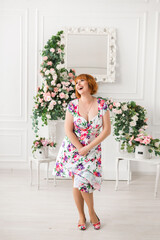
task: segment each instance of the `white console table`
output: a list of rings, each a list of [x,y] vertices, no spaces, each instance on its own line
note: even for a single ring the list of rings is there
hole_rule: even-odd
[[[130,168],[130,161],[145,162],[143,163],[154,165],[157,167],[155,183],[154,194],[155,197],[157,197],[157,191],[160,172],[160,158],[143,159],[139,159],[135,158],[133,154],[125,154],[116,158],[116,181],[115,190],[118,190],[119,174],[119,165],[120,161],[125,160],[127,160],[128,165],[127,163],[128,178],[127,182],[129,185],[130,181],[130,177],[131,175]]]
[[[40,185],[40,165],[43,163],[47,164],[47,183],[48,181],[49,166],[50,162],[56,161],[56,156],[54,155],[52,156],[51,156],[47,158],[39,159],[32,157],[30,157],[30,165],[31,181],[31,186],[32,184],[32,163],[34,162],[37,166],[37,177],[38,189],[39,191]],[[56,178],[54,175],[54,185],[56,185]]]

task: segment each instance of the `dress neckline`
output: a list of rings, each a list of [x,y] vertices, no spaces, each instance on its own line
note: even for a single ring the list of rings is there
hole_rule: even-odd
[[[99,116],[99,100],[100,99],[96,98],[98,105],[98,114],[93,117],[92,120],[89,121],[87,120],[82,116],[81,115],[79,112],[79,99],[77,99],[77,112],[79,116],[80,117],[84,119],[87,123],[92,123],[95,118]]]

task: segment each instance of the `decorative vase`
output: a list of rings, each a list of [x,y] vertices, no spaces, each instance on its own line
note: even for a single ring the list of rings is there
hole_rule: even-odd
[[[56,128],[57,122],[60,120],[48,120],[48,133],[49,139],[50,139],[54,142],[56,142]]]
[[[49,158],[48,157],[48,146],[44,147],[45,146],[42,147],[37,149],[35,153],[35,157],[39,159]]]
[[[135,149],[135,158],[140,159],[147,159],[145,158],[150,159],[151,157],[151,153],[148,152],[149,146],[139,145],[140,146],[136,146]]]

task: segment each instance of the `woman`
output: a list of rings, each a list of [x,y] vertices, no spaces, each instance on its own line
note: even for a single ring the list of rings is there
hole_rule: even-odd
[[[96,93],[98,88],[96,81],[91,75],[86,74],[82,74],[74,79],[76,85],[75,89],[77,98],[69,102],[66,113],[65,124],[65,133],[66,135],[63,141],[58,154],[55,168],[53,174],[64,177],[71,176],[73,181],[73,195],[79,214],[79,220],[78,227],[81,231],[86,229],[86,220],[84,210],[84,200],[88,207],[90,217],[90,221],[96,230],[100,229],[100,221],[94,210],[93,197],[93,190],[100,190],[101,182],[101,142],[111,133],[111,127],[108,107],[104,99],[93,97],[92,95]]]

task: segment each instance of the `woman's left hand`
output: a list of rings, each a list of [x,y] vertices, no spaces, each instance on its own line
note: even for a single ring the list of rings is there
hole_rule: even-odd
[[[85,156],[90,150],[88,146],[83,146],[85,147],[80,148],[78,152],[79,152],[80,155]]]

